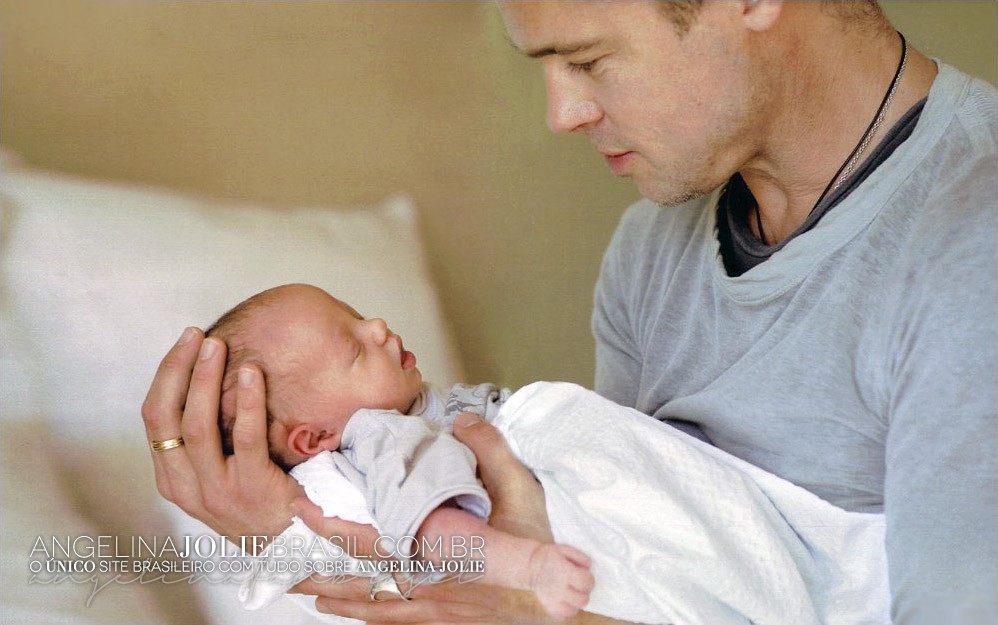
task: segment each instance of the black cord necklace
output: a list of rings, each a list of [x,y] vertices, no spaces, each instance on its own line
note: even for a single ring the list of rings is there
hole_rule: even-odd
[[[907,54],[907,45],[903,34],[897,31],[901,44],[901,57],[892,80],[876,113],[860,140],[825,188],[812,208],[812,213],[828,194],[837,190],[853,170],[859,158],[865,151],[882,122],[893,98],[901,77],[906,66]],[[761,212],[757,202],[755,208],[755,219],[760,241],[765,245],[768,245],[761,220]]]

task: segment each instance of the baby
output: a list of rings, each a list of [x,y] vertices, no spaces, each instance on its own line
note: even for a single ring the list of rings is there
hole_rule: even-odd
[[[271,458],[287,471],[324,452],[340,451],[338,468],[365,494],[372,515],[384,535],[394,539],[395,555],[436,560],[455,557],[448,548],[455,544],[484,544],[485,583],[533,591],[544,608],[553,618],[566,619],[586,605],[594,583],[588,556],[567,545],[548,544],[503,533],[487,525],[490,504],[484,490],[476,480],[474,455],[445,431],[449,430],[457,413],[471,408],[476,396],[482,400],[478,411],[496,410],[497,396],[481,397],[480,387],[455,387],[446,405],[423,381],[414,356],[380,318],[368,319],[322,290],[308,285],[285,285],[256,294],[226,313],[206,333],[224,340],[229,349],[222,389],[220,425],[225,453],[232,454],[236,375],[241,365],[253,362],[263,370],[267,386],[268,439]],[[417,545],[440,545],[441,553],[420,553]]]

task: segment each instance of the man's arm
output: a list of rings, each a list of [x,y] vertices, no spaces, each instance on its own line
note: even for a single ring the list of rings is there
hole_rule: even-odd
[[[899,625],[992,622],[998,606],[998,471],[996,393],[998,378],[998,320],[996,304],[994,190],[961,206],[939,211],[942,224],[926,228],[928,244],[913,252],[926,255],[903,277],[904,291],[890,320],[887,372],[891,393],[885,457],[886,469],[884,494],[893,621]],[[972,218],[959,213],[972,210]],[[976,232],[966,224],[977,223]]]
[[[962,623],[984,623],[993,617],[998,606],[998,504],[996,500],[996,418],[994,412],[994,377],[983,379],[952,359],[927,355],[920,375],[903,374],[899,386],[911,391],[896,399],[897,407],[891,418],[886,449],[885,510],[887,521],[887,546],[894,622],[899,624]],[[990,336],[991,345],[996,344],[998,337]]]

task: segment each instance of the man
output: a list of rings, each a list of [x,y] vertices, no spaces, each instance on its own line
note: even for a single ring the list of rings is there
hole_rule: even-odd
[[[616,174],[631,176],[647,199],[626,213],[604,260],[594,302],[598,392],[656,417],[675,420],[724,449],[810,490],[842,508],[885,513],[893,618],[896,623],[976,623],[992,617],[998,598],[998,506],[996,502],[996,410],[995,91],[907,47],[873,2],[501,2],[503,17],[515,47],[541,62],[548,88],[548,124],[555,132],[585,132]],[[143,410],[151,440],[183,433],[187,447],[154,455],[160,492],[225,535],[275,533],[286,527],[294,491],[264,456],[261,375],[250,367],[238,397],[236,456],[223,463],[214,430],[224,347],[193,332],[166,357]],[[335,587],[307,584],[301,590],[321,594],[319,608],[372,621],[537,622],[537,607],[518,593],[444,586],[415,589],[411,602],[368,603],[363,582]],[[539,489],[487,425],[469,420],[455,434],[475,451],[496,510],[492,522],[508,531],[549,538]],[[299,503],[304,517],[325,533],[345,529]],[[578,622],[606,622],[602,617],[582,613]]]

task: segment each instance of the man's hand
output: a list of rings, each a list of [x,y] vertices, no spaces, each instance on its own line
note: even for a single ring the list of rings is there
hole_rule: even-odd
[[[217,421],[226,350],[224,343],[214,338],[205,339],[200,329],[189,328],[161,362],[142,408],[142,413],[149,440],[165,441],[183,435],[184,446],[152,453],[157,487],[162,496],[224,536],[277,535],[290,524],[291,513],[290,504],[301,492],[296,483],[270,460],[268,453],[265,392],[262,372],[256,366],[244,366],[239,373],[236,406],[236,419],[233,431],[234,455],[223,457]]]
[[[553,542],[549,521],[547,516],[543,489],[527,468],[513,455],[500,432],[474,413],[463,413],[457,418],[454,428],[454,436],[473,451],[477,459],[479,476],[490,496],[493,506],[489,524],[495,528],[511,534],[544,542]]]
[[[370,596],[372,582],[370,578],[335,578],[326,580],[313,576],[294,587],[291,592],[318,596],[316,606],[320,611],[363,620],[373,623],[381,622],[394,624],[427,622],[480,623],[510,623],[508,615],[520,612],[538,610],[532,622],[542,623],[547,617],[536,605],[532,593],[515,591],[454,580],[410,587],[408,581],[397,576],[400,590],[410,597],[411,601],[390,600],[372,603]],[[349,555],[379,559],[373,545],[379,536],[373,527],[354,523],[335,518],[325,518],[319,508],[305,498],[299,498],[293,505],[294,512],[322,537],[352,537],[347,541],[342,541],[354,548]]]

